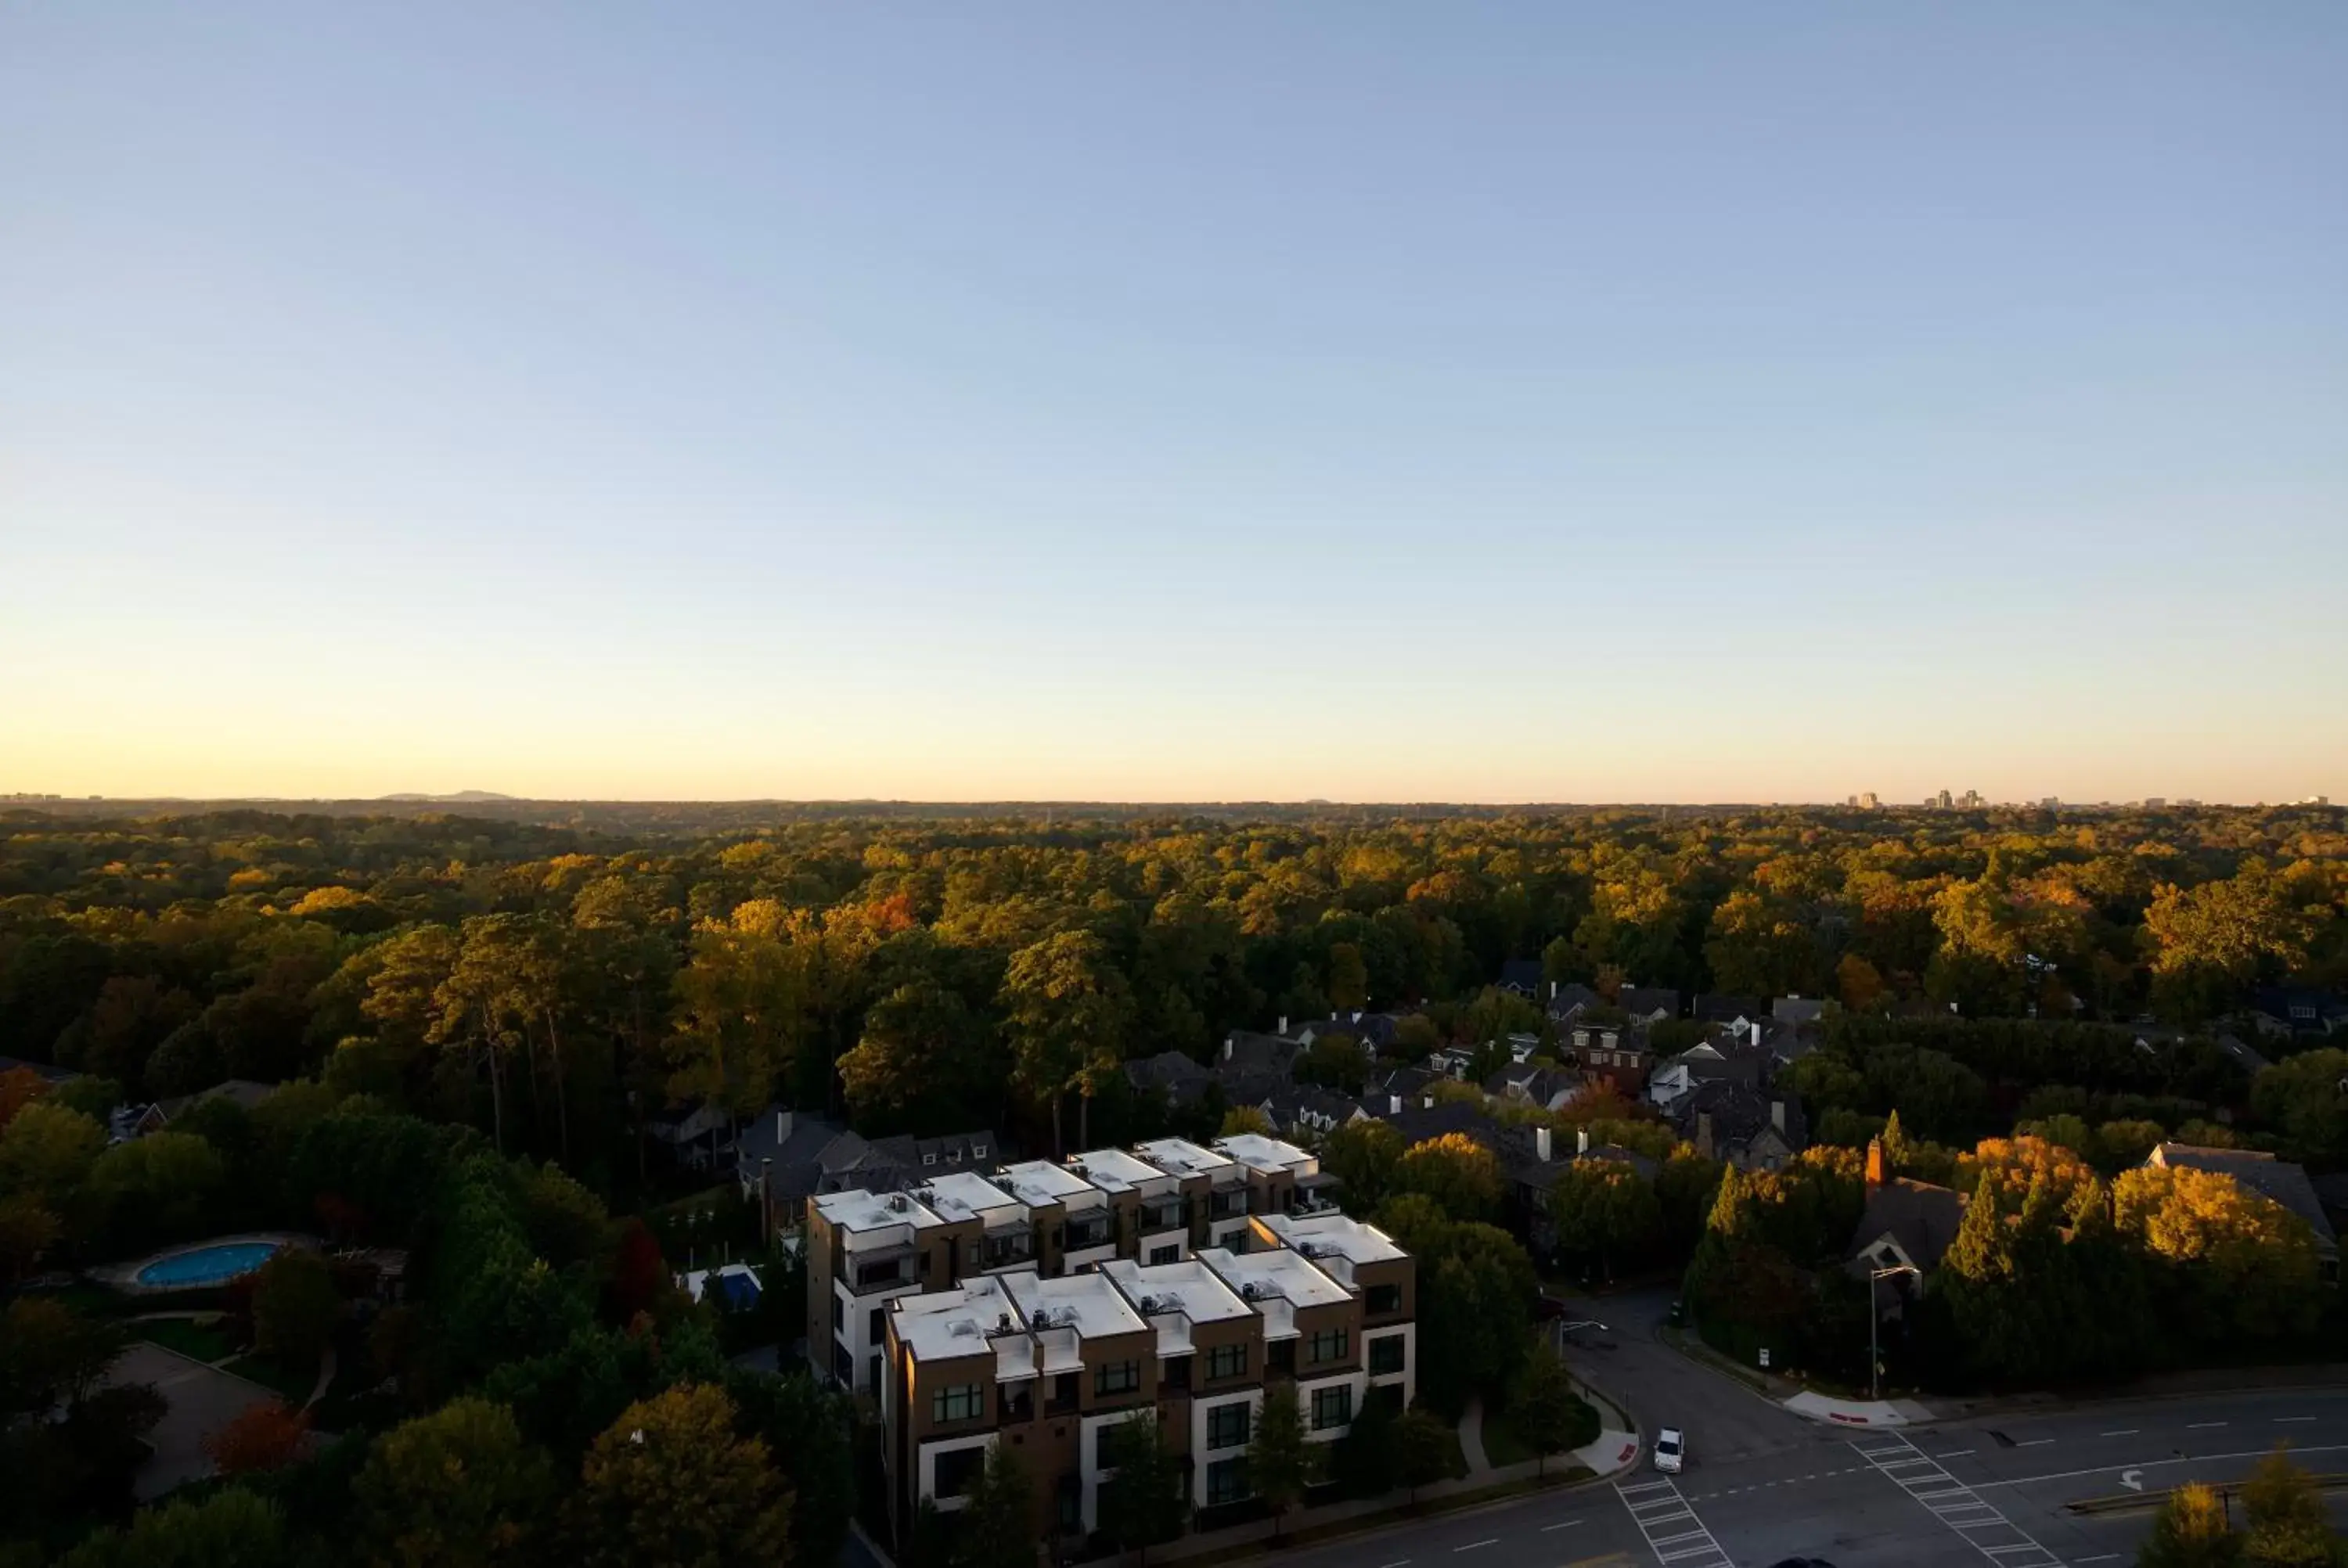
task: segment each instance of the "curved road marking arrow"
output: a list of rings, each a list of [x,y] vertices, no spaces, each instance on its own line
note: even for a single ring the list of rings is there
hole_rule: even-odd
[[[2144,1490],[2143,1472],[2141,1469],[2131,1469],[2122,1471],[2120,1478],[2120,1483],[2128,1490],[2140,1492]]]

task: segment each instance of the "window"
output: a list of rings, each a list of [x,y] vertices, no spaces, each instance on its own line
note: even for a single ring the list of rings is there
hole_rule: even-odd
[[[1243,1341],[1236,1344],[1214,1347],[1209,1350],[1207,1378],[1211,1381],[1244,1376],[1248,1369],[1248,1345]]]
[[[934,1152],[923,1153],[922,1161],[923,1166],[934,1166],[938,1161]]]
[[[1007,1422],[1021,1422],[1033,1419],[1035,1386],[1031,1379],[1002,1385],[998,1398],[1002,1419]]]
[[[1193,1358],[1187,1356],[1169,1358],[1162,1363],[1159,1382],[1162,1390],[1188,1390],[1190,1386]]]
[[[953,1498],[963,1495],[983,1467],[986,1452],[983,1444],[939,1453],[934,1458],[934,1495],[941,1498]]]
[[[1339,1385],[1313,1390],[1312,1405],[1312,1424],[1314,1430],[1321,1430],[1348,1425],[1352,1419],[1352,1390],[1349,1386]]]
[[[1309,1364],[1318,1364],[1346,1359],[1349,1349],[1349,1331],[1343,1327],[1316,1331],[1311,1337],[1308,1354]]]
[[[932,1419],[942,1423],[976,1419],[983,1413],[983,1391],[982,1384],[948,1386],[936,1391],[932,1398]]]
[[[1074,1372],[1056,1375],[1046,1409],[1054,1412],[1064,1412],[1076,1407],[1078,1397],[1078,1375]]]
[[[1250,1440],[1251,1409],[1250,1403],[1241,1401],[1212,1407],[1208,1412],[1206,1445],[1209,1450],[1244,1447]]]
[[[1266,1370],[1284,1376],[1292,1376],[1295,1361],[1296,1340],[1291,1338],[1273,1341],[1267,1347]]]
[[[836,1295],[832,1297],[832,1325],[836,1333],[844,1332],[845,1327],[845,1306],[841,1298]]]
[[[1066,1472],[1060,1477],[1056,1486],[1056,1515],[1059,1529],[1065,1533],[1072,1533],[1082,1530],[1082,1483],[1080,1475],[1075,1472]]]
[[[1122,1423],[1110,1420],[1095,1429],[1094,1444],[1095,1450],[1094,1459],[1097,1470],[1106,1471],[1115,1468],[1115,1433]]]
[[[1250,1494],[1245,1473],[1246,1460],[1242,1457],[1212,1462],[1207,1467],[1207,1501],[1210,1506],[1241,1501]]]
[[[1370,1286],[1365,1294],[1365,1310],[1372,1315],[1391,1315],[1402,1311],[1402,1288],[1400,1285],[1391,1283]]]
[[[972,1143],[970,1151],[973,1160],[981,1160],[987,1157],[987,1147],[983,1143]]]
[[[873,1308],[869,1315],[867,1340],[875,1345],[883,1343],[885,1336],[885,1308]]]
[[[961,1153],[959,1150],[950,1149],[947,1152],[947,1160],[949,1163],[959,1164],[961,1158]]]
[[[1397,1334],[1367,1340],[1368,1369],[1373,1375],[1401,1373],[1405,1368],[1406,1351],[1405,1336]]]
[[[1177,1245],[1153,1248],[1150,1253],[1148,1262],[1152,1267],[1178,1263],[1180,1258],[1180,1246]]]
[[[1096,1371],[1096,1396],[1107,1396],[1133,1392],[1139,1388],[1139,1362],[1131,1360],[1100,1366]]]

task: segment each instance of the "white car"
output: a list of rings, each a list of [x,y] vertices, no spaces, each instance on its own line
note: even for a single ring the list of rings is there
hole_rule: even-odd
[[[1684,1440],[1680,1429],[1665,1427],[1659,1430],[1653,1446],[1653,1460],[1655,1470],[1667,1474],[1676,1474],[1682,1471],[1684,1460]]]

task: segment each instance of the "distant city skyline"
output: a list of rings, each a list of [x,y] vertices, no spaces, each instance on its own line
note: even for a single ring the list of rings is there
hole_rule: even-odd
[[[2338,611],[2348,557],[2348,6],[2288,1],[2257,7],[1621,8],[705,7],[501,11],[427,0],[389,10],[232,0],[208,7],[18,6],[0,15],[0,785],[66,794],[342,797],[483,788],[542,798],[1504,802],[1919,801],[1946,786],[2003,800],[2348,796],[2348,710]]]

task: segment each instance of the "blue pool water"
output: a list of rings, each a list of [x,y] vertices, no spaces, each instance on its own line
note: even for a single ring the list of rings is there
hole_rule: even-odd
[[[140,1286],[179,1287],[217,1285],[256,1269],[280,1248],[280,1244],[265,1242],[227,1244],[200,1248],[170,1256],[142,1268],[135,1278]]]

